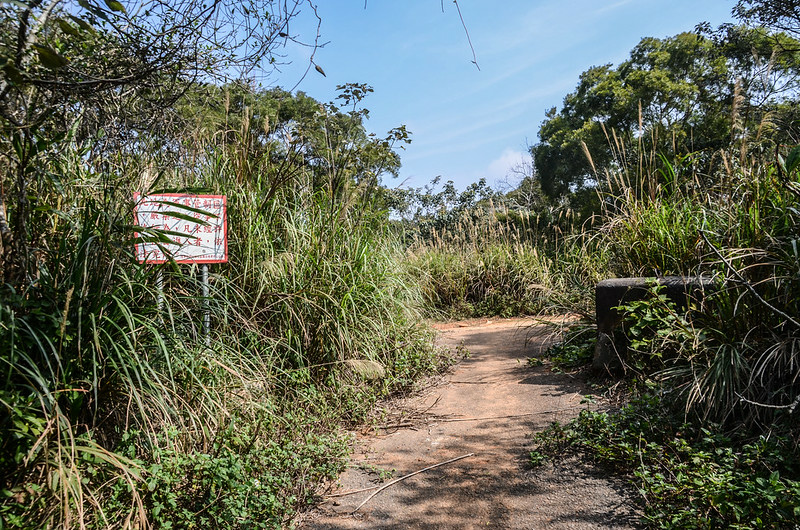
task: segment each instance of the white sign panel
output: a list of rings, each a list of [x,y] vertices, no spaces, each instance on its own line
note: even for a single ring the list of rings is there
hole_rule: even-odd
[[[136,222],[138,226],[156,231],[168,238],[170,242],[147,241],[154,238],[152,232],[137,235],[144,238],[146,242],[136,243],[137,258],[143,263],[163,263],[171,259],[179,263],[214,263],[227,262],[227,232],[226,197],[217,195],[168,194],[135,195],[136,206],[135,210]]]

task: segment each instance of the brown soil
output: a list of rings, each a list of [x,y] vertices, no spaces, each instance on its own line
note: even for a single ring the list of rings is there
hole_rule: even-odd
[[[440,325],[439,343],[453,347],[463,344],[471,353],[444,380],[402,403],[399,412],[373,434],[359,437],[350,465],[321,507],[305,517],[300,528],[326,530],[349,529],[463,529],[480,528],[533,529],[636,528],[635,513],[624,485],[613,481],[576,460],[532,468],[529,461],[531,433],[539,431],[555,420],[568,420],[588,405],[580,403],[588,391],[579,378],[551,372],[548,367],[530,367],[526,358],[539,355],[551,337],[551,328],[530,320],[514,319]],[[361,505],[376,489],[339,497],[335,495],[383,485],[411,473],[465,455],[471,455],[392,484]]]

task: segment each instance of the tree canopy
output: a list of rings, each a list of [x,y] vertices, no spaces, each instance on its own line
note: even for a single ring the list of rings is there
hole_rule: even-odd
[[[271,70],[271,65],[281,62],[284,44],[302,39],[290,31],[289,24],[304,8],[315,13],[315,6],[309,0],[258,0],[205,2],[201,0],[25,0],[0,3],[0,167],[6,170],[0,196],[0,272],[11,285],[26,281],[35,265],[31,261],[30,243],[35,236],[27,227],[32,214],[47,205],[38,204],[39,187],[54,175],[47,165],[53,162],[53,155],[70,142],[82,145],[91,141],[84,158],[102,165],[111,157],[142,150],[142,145],[153,144],[153,151],[163,155],[178,150],[176,128],[183,124],[175,104],[197,83],[217,83]],[[306,44],[316,47],[315,35]]]
[[[739,19],[749,24],[755,24],[795,35],[800,34],[800,7],[796,0],[739,0],[733,10],[734,15]]]
[[[531,149],[537,174],[546,195],[554,197],[595,185],[597,176],[617,164],[621,164],[635,143],[640,152],[697,153],[710,163],[714,151],[745,135],[758,136],[758,141],[790,141],[798,133],[797,120],[790,104],[797,97],[797,75],[800,59],[796,53],[784,53],[797,42],[786,34],[773,34],[762,28],[727,26],[714,35],[698,32],[688,32],[664,39],[645,38],[632,50],[628,59],[616,67],[610,64],[593,67],[582,74],[575,91],[566,96],[561,109],[551,108],[539,131],[539,141]],[[762,134],[767,126],[770,134]]]
[[[194,139],[189,149],[201,149],[200,153],[190,153],[191,158],[221,155],[220,150],[229,150],[227,159],[236,160],[236,172],[241,180],[268,179],[269,198],[282,186],[294,181],[294,185],[307,186],[340,200],[348,189],[359,188],[364,196],[374,193],[383,176],[397,176],[400,166],[400,157],[395,150],[410,142],[410,136],[404,126],[396,127],[382,136],[367,131],[366,127],[369,111],[363,107],[363,100],[374,90],[368,84],[350,83],[337,87],[339,94],[334,102],[322,103],[301,91],[292,93],[280,88],[263,89],[242,80],[221,86],[208,84],[191,88],[177,107],[185,130],[182,136]]]

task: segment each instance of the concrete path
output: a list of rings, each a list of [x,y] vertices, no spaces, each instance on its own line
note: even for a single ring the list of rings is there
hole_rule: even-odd
[[[549,368],[528,366],[527,357],[539,355],[547,343],[551,329],[523,319],[447,324],[440,332],[440,343],[453,347],[463,344],[472,353],[439,384],[403,402],[400,414],[376,434],[360,438],[349,469],[340,478],[340,486],[331,493],[339,494],[387,484],[400,477],[455,458],[465,457],[413,476],[389,486],[360,506],[376,489],[350,495],[328,497],[322,507],[306,517],[300,528],[324,530],[355,529],[470,529],[474,528],[549,529],[635,528],[634,514],[623,488],[576,461],[532,468],[528,462],[530,435],[556,420],[566,421],[587,405],[580,404],[587,390],[581,382],[568,375],[552,373]]]

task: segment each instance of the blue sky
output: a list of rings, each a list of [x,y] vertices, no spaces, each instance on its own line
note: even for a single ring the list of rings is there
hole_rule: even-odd
[[[705,20],[714,25],[729,21],[733,0],[464,0],[458,1],[481,69],[472,64],[472,54],[453,0],[366,0],[345,0],[320,0],[321,41],[328,44],[316,52],[315,61],[325,70],[326,78],[312,69],[296,88],[323,102],[335,99],[337,85],[352,82],[371,84],[375,91],[364,101],[371,114],[366,128],[380,135],[395,126],[406,125],[412,134],[412,142],[401,154],[403,165],[398,179],[384,181],[389,186],[422,186],[438,175],[462,188],[484,176],[492,186],[504,179],[511,168],[527,156],[526,145],[535,143],[539,127],[548,108],[561,105],[564,96],[575,88],[580,73],[595,65],[622,62],[643,36],[664,37],[692,29]],[[269,78],[269,84],[290,88],[298,82],[307,66],[309,50],[296,48],[287,51],[291,62]],[[294,21],[292,34],[305,34],[316,29],[309,16]]]

